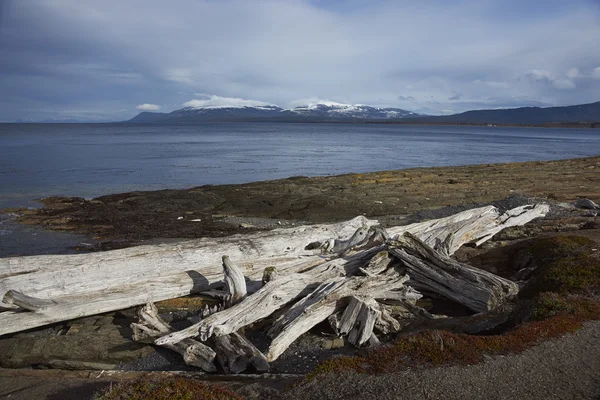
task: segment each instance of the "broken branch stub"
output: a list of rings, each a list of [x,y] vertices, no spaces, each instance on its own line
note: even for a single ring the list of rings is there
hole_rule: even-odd
[[[228,256],[224,255],[222,258],[224,277],[225,289],[226,294],[225,299],[225,306],[229,307],[237,303],[246,297],[247,291],[245,278],[240,268],[231,261]]]
[[[348,341],[358,347],[369,341],[373,333],[373,329],[377,320],[381,318],[381,310],[379,305],[373,298],[364,296],[358,296],[352,295],[340,321],[340,334],[348,334]]]

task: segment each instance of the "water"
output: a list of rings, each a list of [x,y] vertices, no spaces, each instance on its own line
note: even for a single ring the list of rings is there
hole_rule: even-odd
[[[91,197],[126,191],[192,187],[207,184],[240,183],[301,175],[312,176],[420,167],[558,159],[600,155],[600,131],[591,129],[561,129],[486,127],[458,127],[391,125],[236,123],[212,123],[193,125],[68,124],[0,124],[0,207],[36,207],[36,199],[52,195]],[[72,252],[72,247],[90,239],[78,235],[47,232],[35,227],[23,227],[15,223],[9,215],[0,216],[0,257],[22,255]]]
[[[0,207],[33,206],[33,199],[51,195],[65,195],[91,197],[126,191],[192,187],[207,184],[239,183],[301,175],[310,176],[421,167],[571,158],[600,154],[600,131],[591,129],[554,129],[498,127],[448,127],[438,126],[258,123],[252,124],[213,123],[209,124],[160,126],[145,125],[107,124],[94,125],[0,124]]]

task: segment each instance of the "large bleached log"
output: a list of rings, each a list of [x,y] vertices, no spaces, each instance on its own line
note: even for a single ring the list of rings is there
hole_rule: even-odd
[[[234,260],[249,280],[247,288],[250,293],[260,287],[263,270],[276,265],[279,276],[310,271],[317,266],[327,265],[331,260],[318,249],[306,249],[308,244],[334,237],[341,241],[348,240],[360,228],[377,224],[361,216],[345,223],[305,226],[220,238],[206,238],[169,244],[146,246],[96,253],[72,255],[51,255],[0,259],[0,300],[10,289],[51,304],[42,310],[21,312],[21,310],[0,312],[0,335],[24,330],[48,324],[186,295],[211,289],[222,282],[221,256],[226,253]],[[445,243],[445,252],[449,254],[461,243],[489,238],[492,233],[513,223],[520,223],[542,214],[543,206],[536,206],[530,209],[503,216],[492,207],[469,210],[451,217],[387,230],[392,235],[408,231],[435,247]],[[486,225],[478,221],[478,215],[487,220]],[[490,231],[480,226],[494,224]],[[339,263],[351,269],[345,259]],[[2,303],[0,307],[10,308],[15,306]],[[473,229],[477,234],[468,234]]]
[[[173,331],[170,325],[165,322],[158,314],[158,310],[153,303],[149,303],[138,311],[138,316],[139,322],[130,324],[133,331],[133,340],[145,343],[151,342],[158,337]],[[164,347],[177,352],[182,355],[184,360],[187,365],[196,366],[208,372],[215,372],[216,368],[213,362],[215,358],[216,354],[212,349],[204,344],[193,339],[188,338],[180,342],[172,344],[165,344]]]
[[[476,312],[487,312],[494,309],[518,293],[518,286],[513,282],[488,272],[456,261],[434,250],[412,234],[406,233],[390,243],[389,252],[402,261],[407,266],[407,273],[411,278],[408,284],[418,290],[436,293],[462,304]]]

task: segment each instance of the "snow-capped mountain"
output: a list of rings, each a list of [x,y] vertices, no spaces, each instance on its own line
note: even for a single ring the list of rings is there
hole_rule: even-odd
[[[294,108],[288,111],[304,116],[319,117],[327,117],[337,119],[359,119],[363,120],[382,119],[400,119],[420,116],[419,114],[399,108],[381,108],[360,104],[351,105],[332,102],[320,102]]]
[[[143,123],[170,122],[235,121],[284,121],[289,122],[296,121],[300,122],[319,121],[339,121],[400,119],[421,116],[409,111],[397,108],[378,108],[360,104],[352,105],[330,102],[313,103],[290,109],[284,109],[276,105],[259,102],[252,103],[239,101],[228,104],[224,102],[206,101],[191,101],[186,103],[186,107],[167,113],[142,112],[128,122]]]

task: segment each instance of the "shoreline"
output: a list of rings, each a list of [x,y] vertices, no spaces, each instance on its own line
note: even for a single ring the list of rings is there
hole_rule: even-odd
[[[560,202],[570,202],[581,196],[600,203],[600,156],[561,160],[440,167],[429,167],[331,176],[307,177],[298,176],[282,179],[241,184],[207,185],[186,189],[170,189],[112,194],[91,199],[75,197],[49,197],[41,200],[43,207],[38,209],[5,209],[0,211],[19,214],[17,221],[26,225],[38,225],[46,229],[91,235],[100,240],[123,241],[123,245],[151,239],[214,237],[309,223],[335,222],[361,215],[378,219],[386,226],[413,222],[417,219],[437,218],[440,212],[451,212],[516,196],[532,197]]]

